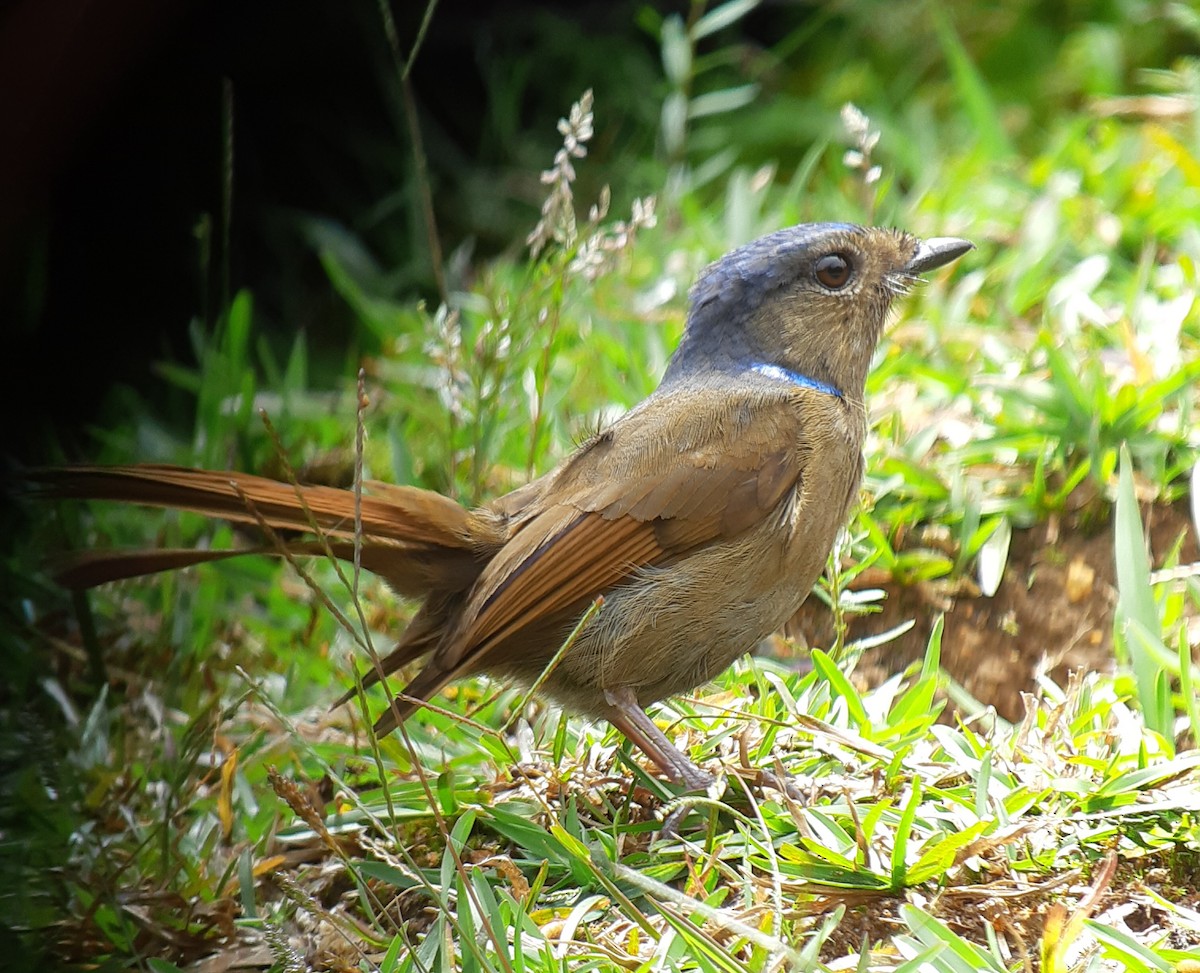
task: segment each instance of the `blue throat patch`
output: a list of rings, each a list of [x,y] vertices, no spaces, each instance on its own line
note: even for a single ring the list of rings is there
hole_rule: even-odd
[[[839,399],[843,399],[843,393],[836,387],[777,365],[764,363],[754,363],[750,367],[753,372],[775,380],[788,382],[799,387],[809,389],[833,396]]]

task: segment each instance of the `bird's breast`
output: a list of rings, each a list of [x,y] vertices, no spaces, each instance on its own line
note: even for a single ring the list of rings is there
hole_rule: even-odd
[[[821,572],[849,505],[846,477],[858,477],[858,466],[844,471],[836,496],[829,491],[834,485],[819,475],[807,490],[798,484],[771,515],[744,534],[693,553],[675,563],[640,570],[632,580],[609,593],[604,604],[565,657],[548,686],[559,699],[585,712],[602,700],[604,691],[630,687],[643,704],[688,691],[714,677],[788,620],[803,603]]]

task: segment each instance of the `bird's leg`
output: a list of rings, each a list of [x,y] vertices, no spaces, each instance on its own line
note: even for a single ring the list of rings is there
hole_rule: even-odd
[[[624,687],[616,690],[604,690],[605,699],[609,706],[608,720],[647,755],[671,781],[684,785],[690,791],[706,791],[715,779],[699,767],[673,745],[641,707],[632,688]]]

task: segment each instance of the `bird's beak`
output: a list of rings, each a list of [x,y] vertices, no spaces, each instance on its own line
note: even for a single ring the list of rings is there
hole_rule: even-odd
[[[936,238],[920,241],[914,254],[903,270],[910,274],[919,274],[946,265],[974,248],[972,243],[964,239],[948,238]]]

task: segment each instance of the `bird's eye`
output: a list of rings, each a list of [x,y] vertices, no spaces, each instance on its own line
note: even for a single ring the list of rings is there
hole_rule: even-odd
[[[844,287],[849,281],[852,275],[852,268],[848,259],[842,253],[831,253],[820,258],[815,265],[815,277],[821,285],[831,290],[838,290]]]

